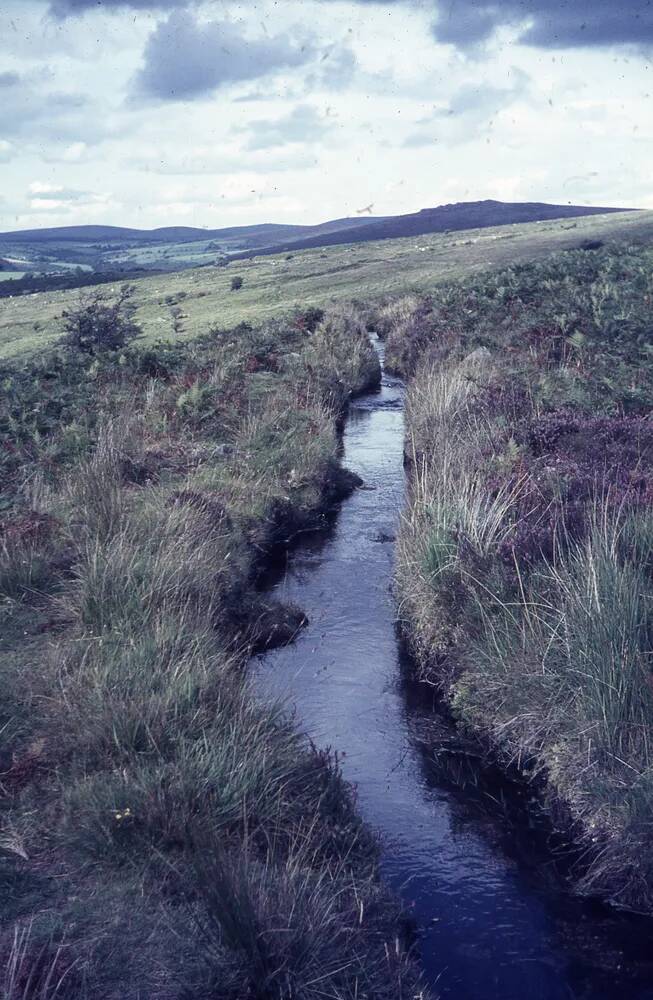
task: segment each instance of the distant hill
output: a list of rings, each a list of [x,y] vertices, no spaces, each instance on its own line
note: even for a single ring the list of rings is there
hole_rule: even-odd
[[[252,240],[257,244],[267,245],[272,241],[279,241],[330,233],[369,224],[369,218],[341,218],[316,225],[290,225],[270,223],[214,229],[207,229],[195,227],[163,227],[152,230],[146,230],[100,225],[88,225],[25,230],[0,233],[0,240],[13,243],[63,242],[98,243],[120,243],[131,242],[172,243],[239,238],[243,240]],[[375,217],[374,221],[384,221],[386,217]]]
[[[215,240],[241,244],[236,257],[248,257],[255,253],[272,253],[288,250],[400,237],[526,222],[626,211],[626,209],[533,203],[508,203],[486,200],[474,202],[449,204],[405,215],[376,217],[363,216],[332,220],[316,225],[290,225],[269,223],[213,229],[179,226],[147,230],[99,225],[59,227],[0,233],[0,241],[13,244],[94,243],[123,245],[127,243],[150,244],[171,244]]]
[[[151,230],[101,225],[70,226],[0,233],[0,266],[2,294],[14,294],[51,287],[69,288],[88,284],[91,275],[109,276],[112,280],[148,272],[166,273],[207,266],[223,265],[229,262],[258,256],[313,248],[441,233],[446,232],[625,211],[621,209],[535,203],[510,203],[489,200],[445,205],[406,215],[373,217],[365,215],[335,219],[316,225],[261,224],[210,229],[182,226],[163,227]],[[9,276],[12,280],[11,292],[5,284]]]
[[[327,246],[345,242],[355,243],[422,235],[433,233],[471,229],[593,215],[632,211],[632,209],[547,204],[543,203],[507,203],[491,200],[450,204],[409,214],[365,222],[344,233],[340,230],[315,234],[308,237],[297,237],[256,251],[256,255]],[[252,253],[242,252],[235,255],[237,259],[251,257]]]
[[[1,240],[13,243],[27,243],[57,241],[78,241],[86,243],[90,241],[121,241],[139,238],[144,235],[145,231],[120,227],[96,225],[89,225],[12,231],[0,233]]]

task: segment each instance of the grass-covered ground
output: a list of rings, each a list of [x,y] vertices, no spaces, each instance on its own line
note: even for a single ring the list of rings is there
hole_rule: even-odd
[[[410,499],[398,544],[400,614],[423,680],[441,687],[461,722],[486,738],[500,755],[533,777],[544,779],[548,803],[559,817],[561,807],[584,853],[575,873],[579,888],[636,909],[653,910],[653,328],[653,248],[615,247],[555,254],[542,262],[508,268],[486,276],[433,289],[429,297],[411,296],[386,308],[378,319],[387,334],[387,363],[410,377],[407,407],[407,454],[411,475]]]
[[[257,325],[290,313],[293,309],[327,305],[328,301],[359,299],[367,302],[413,290],[424,293],[437,281],[454,280],[485,269],[537,257],[557,248],[574,247],[585,241],[612,238],[649,238],[653,230],[653,212],[639,212],[518,225],[318,249],[231,263],[226,267],[208,267],[135,279],[137,316],[147,343],[165,338],[181,344],[201,335],[216,323],[225,329],[246,321]],[[63,327],[62,313],[74,306],[78,291],[39,292],[0,300],[0,360],[35,352],[59,338]],[[243,287],[235,293],[230,290],[232,277],[243,276]]]
[[[80,354],[59,348],[3,369],[0,426],[0,990],[4,1000],[126,998],[252,1000],[394,1000],[421,995],[397,906],[377,882],[377,844],[357,816],[354,801],[332,758],[311,748],[277,706],[258,703],[248,686],[245,667],[248,652],[287,638],[302,624],[299,610],[274,606],[254,586],[265,554],[297,531],[319,523],[326,509],[352,485],[338,465],[337,422],[350,395],[379,379],[378,363],[356,310],[337,306],[322,317],[310,313],[254,329],[217,330],[187,345]]]
[[[337,424],[350,395],[380,377],[359,310],[331,304],[323,316],[310,306],[340,299],[394,300],[377,317],[388,336],[389,363],[412,377],[408,418],[414,489],[400,544],[402,609],[424,678],[447,687],[462,720],[488,735],[501,752],[548,776],[550,788],[580,822],[589,850],[583,885],[630,905],[651,906],[647,843],[653,815],[650,765],[650,476],[650,251],[585,250],[489,274],[499,262],[541,258],[553,249],[626,232],[640,240],[651,236],[650,214],[642,213],[328,249],[137,281],[134,302],[144,336],[122,350],[82,353],[56,346],[78,293],[46,293],[1,302],[0,349],[0,982],[7,999],[133,997],[281,1000],[393,1000],[421,995],[397,910],[376,878],[377,848],[332,760],[312,750],[276,706],[260,706],[248,688],[244,667],[249,651],[289,638],[302,623],[299,609],[277,607],[256,589],[257,574],[270,549],[315,523],[352,484],[338,466]]]

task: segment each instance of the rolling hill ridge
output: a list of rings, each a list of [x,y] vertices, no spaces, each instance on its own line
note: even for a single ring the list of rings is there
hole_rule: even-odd
[[[536,202],[528,203],[508,203],[492,200],[458,203],[423,209],[415,213],[375,220],[368,220],[347,233],[346,242],[357,243],[383,239],[389,239],[433,233],[498,226],[620,212],[628,209],[549,204]],[[343,242],[341,230],[329,233],[322,233],[306,238],[298,238],[257,252],[271,253],[294,249],[308,249],[314,247],[332,245]]]
[[[0,290],[4,294],[86,284],[96,276],[102,281],[145,272],[168,272],[227,263],[259,256],[323,247],[503,226],[624,212],[628,209],[538,203],[514,203],[487,200],[444,205],[403,215],[374,217],[365,215],[335,219],[316,225],[293,225],[269,223],[213,229],[181,226],[164,227],[151,230],[99,225],[70,226],[0,233],[0,281],[12,283]]]

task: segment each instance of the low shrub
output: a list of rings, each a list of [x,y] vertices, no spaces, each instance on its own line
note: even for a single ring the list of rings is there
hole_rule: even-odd
[[[72,350],[92,354],[102,351],[119,351],[140,335],[140,328],[134,318],[134,305],[130,302],[135,286],[123,285],[115,299],[111,300],[101,291],[82,293],[75,309],[63,312],[65,336],[62,341],[63,345]]]

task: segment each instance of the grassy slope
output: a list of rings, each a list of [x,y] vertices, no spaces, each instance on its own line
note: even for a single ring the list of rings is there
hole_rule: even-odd
[[[181,337],[186,340],[206,332],[213,325],[232,326],[242,321],[257,323],[290,312],[293,308],[327,304],[328,300],[374,299],[411,290],[425,291],[436,281],[444,281],[505,263],[532,258],[558,248],[577,245],[584,239],[606,238],[615,235],[630,239],[645,236],[653,230],[653,213],[647,212],[610,216],[601,216],[394,240],[387,240],[355,246],[342,246],[293,253],[289,261],[285,255],[232,264],[227,268],[208,267],[169,275],[136,279],[139,321],[148,340],[176,339],[170,307],[165,298],[182,291],[186,297],[179,304],[184,314]],[[76,302],[77,292],[48,292],[0,301],[0,359],[38,350],[61,335],[61,312]],[[244,286],[238,293],[228,291],[233,274],[244,276]]]
[[[215,334],[182,349],[85,358],[54,353],[6,373],[0,416],[3,495],[0,534],[0,991],[7,1000],[126,997],[317,1000],[324,996],[377,1000],[416,995],[415,972],[402,944],[399,914],[376,880],[376,843],[362,825],[332,759],[312,751],[275,705],[260,705],[248,689],[242,670],[248,651],[298,628],[298,614],[270,606],[254,588],[257,566],[270,545],[315,522],[342,487],[335,423],[348,395],[379,376],[378,364],[356,313],[343,309],[329,313],[313,333],[301,321]]]
[[[197,339],[217,322],[288,312],[293,302],[350,296],[380,297],[412,287],[432,287],[435,276],[457,276],[515,256],[539,256],[553,245],[615,231],[615,220],[588,219],[570,231],[557,225],[380,244],[352,252],[344,248],[242,267],[247,286],[238,295],[225,291],[233,270],[200,272],[140,281],[141,314],[151,342],[160,332],[158,299],[186,290],[187,332],[176,347],[127,351],[121,359],[76,361],[38,350],[60,332],[58,321],[35,332],[33,325],[75,297],[40,296],[4,304],[24,313],[25,340],[12,342],[11,325],[5,328],[5,353],[24,356],[4,372],[0,403],[2,648],[0,877],[6,930],[1,942],[6,994],[13,999],[35,993],[28,970],[45,981],[50,971],[66,976],[64,996],[132,996],[136,988],[156,997],[242,996],[243,982],[256,984],[257,997],[283,997],[280,980],[300,998],[324,995],[325,981],[337,997],[394,997],[411,988],[412,972],[402,951],[384,948],[397,916],[374,880],[374,849],[331,762],[315,757],[272,709],[256,709],[241,678],[242,647],[298,625],[296,617],[265,606],[250,588],[258,557],[271,543],[315,517],[334,488],[335,412],[370,370],[356,314],[335,312],[313,337],[291,321]],[[650,228],[647,215],[618,220],[635,235]],[[276,284],[279,268],[288,268],[285,284]]]
[[[653,341],[649,317],[653,292],[653,247],[619,248],[557,255],[539,264],[496,272],[485,278],[436,289],[428,303],[413,297],[385,310],[382,318],[389,328],[388,362],[412,377],[407,404],[407,450],[413,469],[411,496],[399,543],[398,584],[402,616],[423,680],[442,686],[460,719],[489,740],[502,757],[547,780],[551,806],[566,805],[585,854],[576,876],[580,887],[636,909],[653,910],[653,682],[651,673],[653,553]]]

